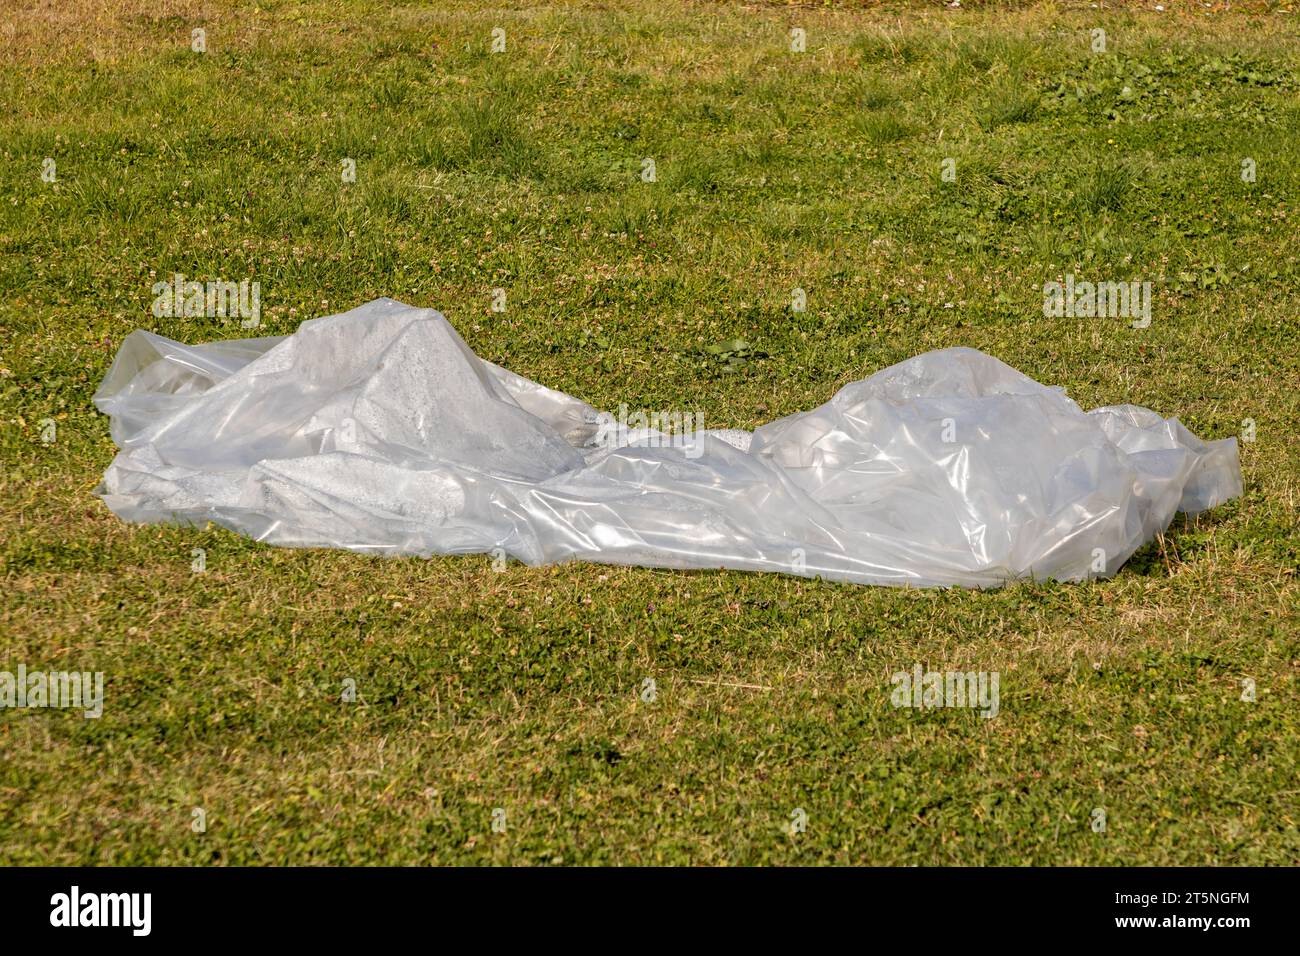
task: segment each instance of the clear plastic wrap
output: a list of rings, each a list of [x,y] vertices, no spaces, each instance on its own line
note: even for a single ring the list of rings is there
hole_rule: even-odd
[[[442,314],[381,298],[346,313],[304,322],[294,336],[184,345],[141,330],[128,335],[95,398],[120,449],[97,492],[118,516],[133,522],[215,523],[271,544],[393,554],[497,553],[531,564],[581,560],[654,567],[764,570],[872,584],[993,586],[1018,578],[1074,580],[1112,575],[1134,551],[1168,526],[1177,510],[1195,514],[1242,493],[1235,438],[1203,443],[1175,420],[1129,404],[1084,412],[1059,389],[1042,386],[985,353],[962,347],[926,353],[848,385],[820,407],[771,422],[750,433],[685,428],[670,434],[620,419],[477,358]]]

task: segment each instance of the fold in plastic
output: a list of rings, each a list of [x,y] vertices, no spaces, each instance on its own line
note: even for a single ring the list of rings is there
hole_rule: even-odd
[[[1175,420],[1129,404],[1084,412],[1059,389],[1045,387],[980,351],[958,347],[923,354],[843,387],[828,403],[746,432],[682,428],[670,434],[621,420],[478,358],[440,313],[381,298],[346,313],[304,322],[294,336],[184,345],[142,330],[128,335],[95,398],[120,449],[97,492],[117,515],[132,522],[215,523],[269,544],[412,555],[495,553],[534,565],[572,560],[681,569],[724,568],[781,572],[869,584],[987,587],[1022,578],[1075,580],[1112,575],[1133,552],[1168,526],[1177,510],[1194,514],[1242,494],[1236,439],[1202,442]]]

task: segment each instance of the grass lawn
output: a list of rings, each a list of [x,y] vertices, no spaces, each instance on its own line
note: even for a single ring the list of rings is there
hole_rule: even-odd
[[[621,0],[597,5],[440,3],[15,0],[0,31],[0,669],[103,671],[103,718],[52,710],[0,710],[0,864],[513,863],[1280,864],[1300,861],[1300,486],[1300,264],[1299,13],[1288,4],[985,4],[787,5]],[[247,335],[235,319],[154,317],[152,284],[171,275],[262,283],[262,335],[384,295],[442,310],[479,355],[603,408],[702,409],[710,427],[747,427],[824,402],[842,385],[923,350],[963,344],[984,350],[1089,406],[1133,402],[1175,416],[1204,439],[1240,435],[1245,497],[1173,529],[1106,582],[1016,585],[988,592],[870,588],[771,575],[672,572],[582,565],[494,570],[490,557],[395,559],[263,547],[216,528],[127,527],[91,494],[115,449],[90,399],[125,334],[140,326],[188,343]],[[1043,284],[1065,277],[1153,283],[1152,325],[1136,330],[1123,318],[1045,318]],[[1000,713],[892,707],[890,675],[916,666],[1000,674]],[[741,338],[750,360],[723,361],[708,347]]]

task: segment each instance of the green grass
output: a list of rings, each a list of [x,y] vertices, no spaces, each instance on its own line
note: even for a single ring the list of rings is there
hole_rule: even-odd
[[[122,1],[17,11],[0,69],[0,668],[103,670],[107,687],[102,720],[49,711],[0,711],[0,863],[882,863],[1284,864],[1300,860],[1298,405],[1296,196],[1300,186],[1297,17],[1276,3],[1225,13],[1167,0],[1168,11],[1059,5],[838,9],[655,2],[521,6],[484,14],[468,3],[396,7],[361,2],[153,3]],[[1168,533],[1105,583],[1020,585],[990,592],[877,589],[745,573],[681,573],[578,565],[493,572],[489,557],[403,561],[261,547],[220,530],[123,526],[90,493],[115,450],[90,398],[124,335],[140,326],[189,342],[240,336],[235,320],[152,317],[150,284],[172,274],[262,282],[265,334],[289,334],[301,320],[386,295],[442,310],[480,355],[605,408],[703,408],[710,426],[748,427],[826,401],[840,385],[925,349],[979,347],[1089,406],[1133,401],[1179,417],[1203,438],[1258,432],[1242,449],[1246,496]],[[917,664],[1001,674],[1001,714],[892,708],[889,675]],[[1153,282],[1153,324],[1042,317],[1042,286],[1064,275]],[[708,347],[740,338],[750,360],[722,362]],[[790,27],[807,29],[807,53],[789,51]],[[1089,52],[1092,28],[1107,30],[1108,53]],[[507,30],[506,53],[488,52],[494,26]],[[188,49],[195,26],[207,29],[208,53]],[[494,287],[508,290],[508,312],[490,311]],[[807,312],[788,308],[794,287],[807,290]],[[357,182],[341,182],[342,158],[356,159]],[[789,832],[795,807],[808,813],[806,832]],[[56,159],[57,182],[40,180],[43,158]],[[206,550],[207,571],[191,572],[192,549]]]

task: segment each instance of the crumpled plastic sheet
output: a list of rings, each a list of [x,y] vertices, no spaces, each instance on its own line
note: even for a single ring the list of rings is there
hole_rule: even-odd
[[[295,335],[186,345],[141,330],[128,335],[95,398],[120,449],[96,492],[118,516],[133,522],[215,523],[269,544],[412,555],[491,553],[535,565],[572,560],[679,569],[726,568],[781,572],[868,584],[987,587],[1022,578],[1073,580],[1111,576],[1134,551],[1167,527],[1176,512],[1197,513],[1242,494],[1236,439],[1202,442],[1177,421],[1129,404],[1083,411],[1059,389],[1040,385],[989,355],[964,347],[922,354],[841,388],[827,403],[745,432],[684,428],[673,435],[631,423],[478,358],[440,313],[380,298],[345,313],[303,322]]]

